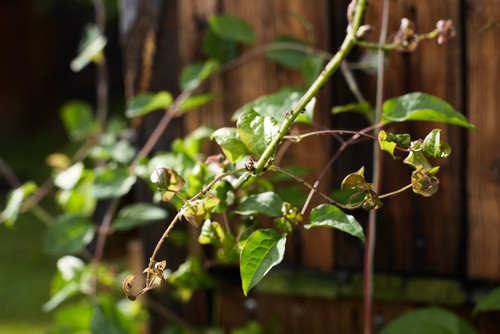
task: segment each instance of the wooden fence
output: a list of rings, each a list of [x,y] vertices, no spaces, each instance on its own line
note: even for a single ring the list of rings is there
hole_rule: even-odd
[[[406,193],[388,201],[379,212],[375,267],[375,323],[379,326],[408,309],[428,303],[444,304],[469,319],[484,333],[494,333],[500,326],[492,314],[470,316],[471,298],[481,291],[478,282],[500,282],[500,152],[497,134],[500,118],[496,108],[500,101],[496,85],[500,75],[500,31],[496,27],[500,19],[500,2],[492,0],[463,1],[459,0],[426,1],[394,0],[390,2],[389,31],[395,32],[403,16],[414,21],[418,32],[431,31],[439,19],[452,19],[456,27],[456,37],[442,47],[433,42],[423,42],[415,53],[391,53],[383,92],[387,98],[413,91],[421,91],[441,97],[468,116],[477,127],[477,133],[453,126],[444,126],[443,137],[453,148],[452,157],[442,164],[440,191],[432,198],[422,198]],[[261,320],[278,319],[285,333],[360,333],[362,329],[362,306],[359,274],[362,268],[363,246],[354,238],[328,230],[318,229],[296,233],[282,270],[271,276],[274,284],[263,284],[245,300],[238,286],[196,296],[190,304],[181,308],[183,315],[196,323],[217,322],[225,327],[240,326],[251,319]],[[179,68],[201,58],[201,38],[209,16],[222,13],[240,16],[254,26],[259,44],[269,42],[279,35],[293,35],[304,40],[311,36],[300,20],[311,23],[315,47],[335,51],[345,33],[347,1],[266,0],[248,1],[220,0],[165,1],[149,19],[133,31],[140,41],[150,30],[155,32],[157,47],[150,90],[167,88],[174,92]],[[183,124],[186,133],[201,125],[230,126],[230,115],[246,102],[284,86],[302,83],[299,75],[269,62],[262,57],[256,58],[209,83],[210,89],[224,92],[224,97],[199,111],[186,115]],[[360,126],[358,119],[333,118],[329,112],[331,105],[351,102],[352,98],[339,75],[320,93],[315,122],[337,126]],[[307,149],[300,145],[290,151],[285,164],[306,162],[312,171],[309,179],[313,181],[336,148],[329,138],[314,138],[307,143]],[[338,182],[347,172],[355,171],[366,162],[367,147],[349,153],[329,176],[330,183]],[[390,158],[384,159],[383,185],[386,191],[398,188],[407,181],[408,170]],[[397,127],[416,136],[425,136],[436,124],[418,122]],[[381,1],[371,1],[366,21],[374,26],[373,38],[377,36]],[[370,75],[358,74],[366,96],[373,101],[375,81]],[[128,70],[139,67],[133,57],[129,56]],[[143,1],[145,12],[154,1]],[[131,74],[138,83],[141,72]],[[359,51],[351,60],[356,61],[361,55]]]

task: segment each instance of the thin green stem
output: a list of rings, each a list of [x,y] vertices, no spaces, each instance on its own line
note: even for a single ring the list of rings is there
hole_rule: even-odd
[[[367,48],[373,50],[392,51],[399,48],[403,48],[404,44],[402,43],[405,41],[400,41],[386,44],[369,42],[360,40],[356,40],[356,44],[361,47]],[[433,40],[439,36],[439,31],[440,30],[436,29],[428,33],[422,34],[415,34],[414,37],[417,42],[420,42],[426,40]]]
[[[390,197],[398,194],[412,188],[412,186],[414,185],[410,184],[404,187],[389,193],[384,194],[379,196],[379,199]]]
[[[243,172],[247,170],[246,168],[241,168],[230,171],[221,174],[216,177],[198,193],[189,200],[193,201],[204,195],[219,181],[231,175]]]
[[[253,173],[248,172],[242,175],[238,180],[235,187],[239,187],[249,179],[253,174],[257,175],[261,174],[283,139],[300,113],[304,110],[306,106],[324,85],[331,76],[340,66],[355,44],[355,35],[362,23],[367,5],[368,0],[360,0],[357,4],[354,18],[351,26],[348,27],[348,32],[339,50],[327,64],[321,73],[309,88],[291,112],[287,115],[278,132],[261,156],[257,162]]]

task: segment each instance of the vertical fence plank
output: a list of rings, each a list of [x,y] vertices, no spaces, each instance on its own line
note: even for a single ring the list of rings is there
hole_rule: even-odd
[[[500,56],[500,30],[494,26],[500,21],[500,2],[491,0],[469,1],[469,7],[467,11],[467,53],[468,63],[467,72],[469,89],[468,94],[468,108],[471,120],[477,127],[478,131],[469,135],[467,158],[468,167],[467,176],[468,209],[469,215],[468,272],[471,278],[494,279],[500,279],[500,153],[498,136],[500,123],[500,116],[497,109],[500,104],[500,96],[498,92],[498,84],[500,80],[500,66],[498,60]]]

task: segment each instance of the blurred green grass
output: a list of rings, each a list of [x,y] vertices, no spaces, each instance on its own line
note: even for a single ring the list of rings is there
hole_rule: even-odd
[[[49,298],[50,285],[51,279],[56,269],[56,259],[49,256],[43,250],[43,239],[46,229],[45,225],[30,214],[23,214],[15,225],[11,228],[0,225],[0,241],[1,245],[0,260],[0,333],[21,333],[25,334],[38,333],[45,333],[50,323],[51,315],[42,311],[41,307]]]

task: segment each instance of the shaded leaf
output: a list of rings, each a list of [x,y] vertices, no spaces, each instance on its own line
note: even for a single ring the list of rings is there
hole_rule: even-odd
[[[220,128],[213,133],[212,137],[217,143],[221,148],[224,154],[231,163],[235,163],[242,158],[251,154],[247,147],[244,145],[239,136],[238,130],[235,128],[224,127],[226,128]]]
[[[428,307],[408,312],[397,318],[391,322],[380,331],[380,334],[398,334],[402,333],[409,334],[419,334],[423,333],[430,334],[473,334],[478,333],[471,326],[471,325],[450,311],[436,307]]]
[[[410,121],[408,120],[419,121],[429,121],[447,123],[461,126],[475,130],[475,126],[469,122],[462,114],[458,112],[450,105],[446,102],[434,96],[418,92],[405,95],[385,101],[383,108],[383,123]]]
[[[183,264],[182,263],[176,271],[171,274],[168,278],[169,283],[181,290],[181,298],[186,301],[190,298],[193,292],[200,289],[206,289],[212,287],[214,283],[212,278],[204,269],[199,259],[190,255]]]
[[[237,56],[238,46],[236,42],[231,40],[225,39],[220,36],[211,29],[208,29],[205,33],[203,39],[203,50],[205,54],[209,58],[214,59],[218,61],[222,64],[227,62]]]
[[[282,199],[276,193],[272,192],[265,192],[263,193],[250,195],[244,199],[236,209],[235,213],[242,215],[250,215],[260,213],[273,217],[277,217],[281,215],[281,210],[283,203]]]
[[[89,104],[81,101],[71,101],[64,104],[60,113],[61,118],[69,137],[73,141],[77,141],[85,139],[97,133],[97,124],[95,121],[92,108]]]
[[[346,176],[342,182],[341,187],[342,191],[344,189],[353,189],[359,191],[364,191],[372,188],[371,187],[370,184],[365,180],[364,175],[364,167],[361,167],[357,172],[351,173]]]
[[[426,158],[422,151],[422,141],[420,140],[418,141],[413,141],[410,146],[411,149],[408,155],[404,160],[403,162],[408,165],[415,169],[419,166],[422,166],[427,169],[432,168],[432,166]]]
[[[449,156],[451,152],[450,146],[445,142],[440,140],[440,135],[441,129],[433,129],[425,138],[422,144],[422,148],[424,155],[432,157],[445,158]]]
[[[251,153],[258,159],[272,141],[274,135],[278,132],[279,128],[276,121],[273,118],[260,116],[258,113],[250,109],[250,110],[245,111],[238,117],[237,126],[238,132],[241,140]]]
[[[128,103],[127,108],[125,114],[128,118],[136,117],[145,115],[156,110],[164,109],[165,111],[172,104],[173,100],[172,96],[169,92],[163,91],[153,94],[145,94],[139,95],[135,97]]]
[[[191,95],[180,104],[179,109],[180,112],[185,112],[190,110],[195,109],[208,103],[220,96],[220,94],[212,93],[205,93],[201,94]]]
[[[73,71],[77,72],[83,69],[88,64],[97,60],[102,57],[102,53],[104,48],[107,43],[106,37],[100,34],[98,27],[94,24],[87,24],[84,29],[83,37],[79,44],[78,50],[78,54],[71,62],[70,66]]]
[[[10,227],[14,225],[17,220],[22,205],[25,198],[26,198],[35,191],[36,191],[37,187],[34,182],[27,182],[21,186],[11,191],[8,196],[8,200],[5,209],[1,212],[0,217],[0,223],[5,223],[6,226]]]
[[[302,65],[302,74],[304,78],[306,85],[309,86],[313,83],[322,71],[325,60],[322,56],[310,55],[305,58]]]
[[[303,226],[307,229],[314,227],[328,227],[337,229],[357,237],[364,242],[365,240],[363,230],[360,224],[353,216],[345,214],[342,210],[335,206],[330,204],[322,204],[312,209],[310,215],[310,224]]]
[[[500,287],[495,289],[494,289],[484,296],[479,299],[474,308],[474,314],[476,314],[482,312],[496,311],[500,311]]]
[[[369,102],[365,101],[363,102],[358,102],[352,103],[345,105],[340,106],[336,106],[332,108],[332,113],[334,114],[338,114],[348,112],[353,112],[358,113],[368,118],[368,119],[372,119],[374,113],[374,109]]]
[[[275,39],[271,42],[270,49],[266,53],[266,58],[275,62],[283,66],[293,69],[300,69],[309,55],[305,52],[306,44],[300,40],[292,36],[280,36]],[[289,44],[292,46],[297,46],[297,48],[287,47],[284,46],[283,43]],[[299,50],[300,47],[304,48],[303,50]]]
[[[209,59],[203,63],[194,63],[189,65],[182,70],[180,77],[180,85],[183,90],[192,89],[196,88],[199,84],[213,73],[218,70],[220,66],[218,62],[214,60]]]
[[[256,37],[252,27],[246,22],[240,18],[235,16],[223,15],[210,17],[208,21],[211,30],[222,38],[231,41],[252,44],[256,42]]]
[[[105,199],[121,197],[128,193],[136,181],[136,176],[131,173],[128,168],[115,166],[106,166],[108,167],[96,168],[95,171],[96,178],[92,188],[93,195],[97,199]]]
[[[279,124],[283,123],[287,114],[296,106],[304,94],[304,90],[298,88],[286,87],[273,94],[261,96],[253,101],[246,104],[237,110],[232,118],[240,116],[244,112],[252,109],[260,115],[270,117],[276,121]],[[316,100],[314,97],[306,106],[305,111],[296,118],[295,122],[311,123],[313,119],[313,114]]]
[[[55,222],[50,228],[45,237],[45,247],[49,253],[57,255],[76,254],[80,254],[92,240],[95,233],[95,227],[92,221],[86,217],[75,215],[62,215],[57,218]]]
[[[134,329],[132,319],[125,314],[119,309],[117,303],[112,299],[108,297],[104,298],[100,298],[100,303],[94,306],[93,312],[90,324],[92,334],[129,334],[134,332]]]
[[[137,203],[126,206],[119,211],[115,220],[113,221],[112,226],[115,230],[128,230],[133,228],[151,223],[157,221],[166,219],[168,215],[167,211],[161,208],[151,204],[145,203]]]
[[[285,250],[286,237],[271,229],[265,229],[263,230],[257,230],[250,235],[242,249],[240,257],[240,271],[242,282],[243,294],[247,295],[250,289],[260,282],[264,276],[268,273],[270,269],[280,263],[283,258]]]

